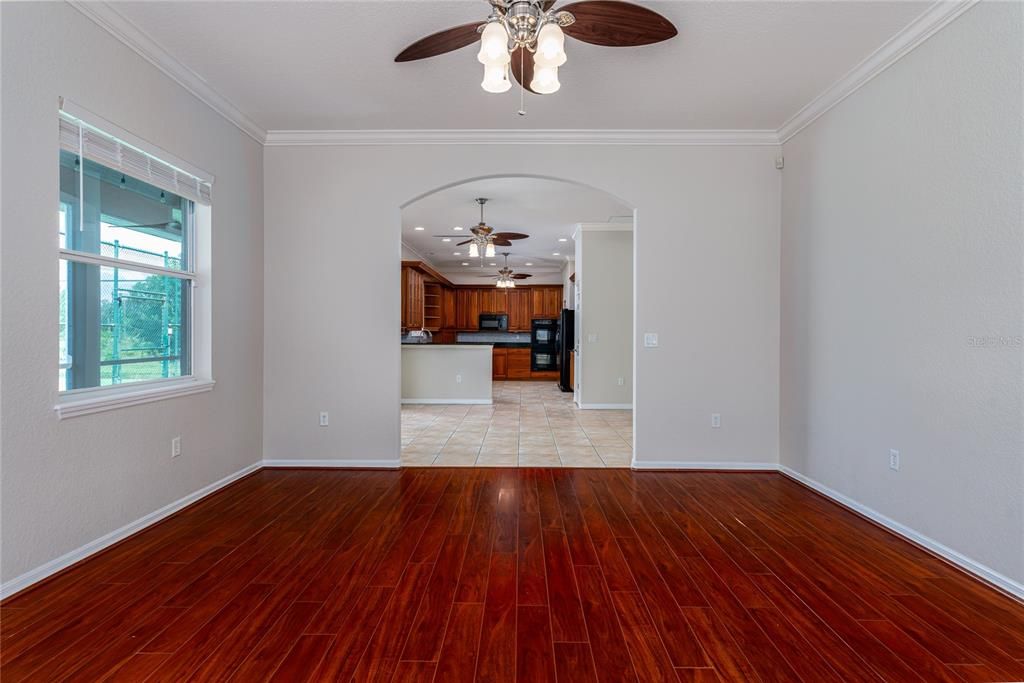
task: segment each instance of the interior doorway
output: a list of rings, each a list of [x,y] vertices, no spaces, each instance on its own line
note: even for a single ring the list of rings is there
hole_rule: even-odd
[[[402,287],[401,336],[402,378],[402,466],[587,467],[629,467],[633,459],[633,384],[635,321],[633,294],[634,210],[619,199],[598,189],[562,180],[527,176],[502,176],[471,180],[429,193],[403,206],[400,271]]]

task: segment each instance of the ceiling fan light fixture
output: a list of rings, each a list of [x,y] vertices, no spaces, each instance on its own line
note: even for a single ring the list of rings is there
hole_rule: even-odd
[[[511,56],[508,48],[509,36],[505,26],[499,21],[491,21],[486,26],[481,35],[481,46],[477,56],[479,62],[487,66],[503,66],[511,62]]]
[[[486,92],[497,94],[503,93],[507,91],[511,88],[511,83],[508,77],[508,66],[487,64],[484,68],[484,77],[481,86]]]
[[[553,66],[537,66],[534,71],[534,75],[530,85],[531,90],[539,94],[551,94],[558,91],[560,87],[560,83],[558,79],[558,68]]]
[[[556,23],[546,23],[540,30],[538,34],[536,51],[534,57],[535,65],[541,67],[560,67],[568,60],[564,48],[565,36],[560,26]]]
[[[469,245],[469,255],[471,258],[475,258],[479,257],[479,250],[477,244],[474,242]]]
[[[488,258],[495,258],[495,248],[493,243],[488,242],[485,249],[485,256]]]

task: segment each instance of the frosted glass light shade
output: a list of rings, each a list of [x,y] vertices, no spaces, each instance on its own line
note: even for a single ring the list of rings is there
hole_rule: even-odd
[[[530,88],[535,92],[539,94],[550,94],[556,92],[560,87],[560,83],[558,80],[558,71],[557,67],[537,65],[535,69],[533,78],[530,84]]]
[[[538,34],[536,51],[534,56],[535,66],[558,67],[566,62],[567,56],[564,50],[564,33],[557,24],[549,23],[543,26]]]
[[[469,245],[469,255],[471,258],[475,258],[479,257],[479,250],[477,244],[474,242]]]
[[[495,258],[495,248],[493,244],[489,242],[486,246],[485,254],[486,258]]]
[[[486,66],[495,66],[504,65],[510,62],[511,58],[508,47],[509,36],[504,26],[500,22],[494,21],[487,24],[481,35],[481,45],[478,55],[478,61]]]
[[[507,67],[504,65],[489,65],[484,66],[484,78],[480,86],[486,91],[490,93],[501,93],[505,92],[511,88],[511,84],[507,74]]]

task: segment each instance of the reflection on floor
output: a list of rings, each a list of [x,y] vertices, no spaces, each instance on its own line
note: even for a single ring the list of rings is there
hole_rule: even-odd
[[[555,383],[496,381],[493,385],[494,405],[403,405],[402,410],[402,464],[407,466],[590,467],[629,467],[632,456],[632,410],[579,410],[573,405],[571,393],[562,393]]]

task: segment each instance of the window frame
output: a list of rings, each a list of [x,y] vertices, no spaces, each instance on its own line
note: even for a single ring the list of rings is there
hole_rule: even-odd
[[[210,369],[211,352],[210,341],[209,249],[212,209],[208,191],[214,177],[190,166],[74,105],[61,99],[60,118],[76,118],[80,124],[146,155],[156,162],[173,166],[178,173],[188,173],[191,179],[207,185],[206,202],[185,194],[181,196],[188,201],[183,230],[185,268],[179,270],[146,263],[68,248],[66,243],[57,245],[57,264],[78,263],[103,268],[115,268],[126,271],[172,278],[189,286],[183,288],[183,306],[187,311],[182,320],[182,326],[187,326],[188,366],[188,375],[126,382],[120,384],[75,388],[62,390],[56,386],[57,402],[54,408],[59,419],[84,415],[171,398],[210,391],[215,384]],[[113,168],[106,160],[93,158],[88,154],[79,156],[107,168]],[[154,185],[152,181],[122,169],[115,169],[137,180]],[[80,214],[84,199],[80,191],[75,213]],[[57,203],[68,203],[58,188]],[[69,332],[72,321],[68,319]],[[69,224],[67,230],[75,229]]]

